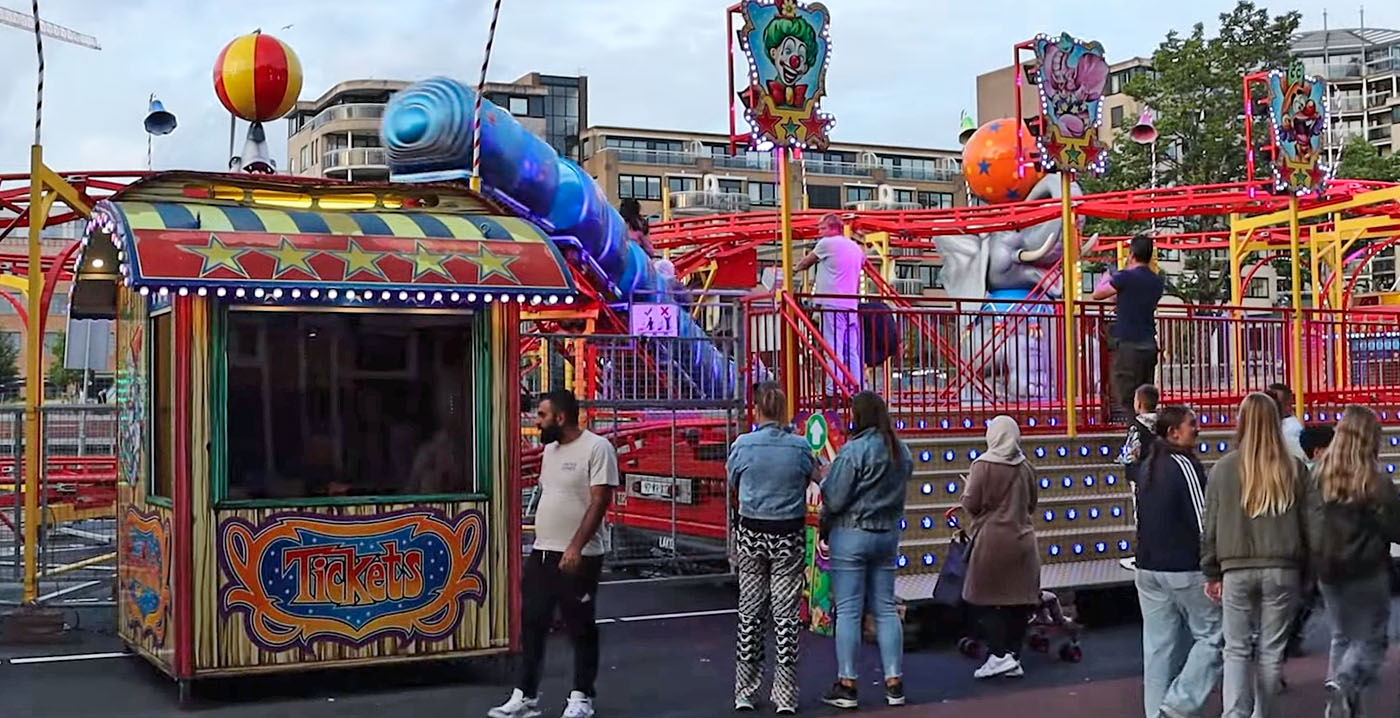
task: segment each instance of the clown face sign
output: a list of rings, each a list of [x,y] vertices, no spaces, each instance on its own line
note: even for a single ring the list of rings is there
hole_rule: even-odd
[[[804,4],[789,0],[747,0],[740,5],[745,24],[737,35],[749,62],[749,84],[740,94],[755,145],[764,140],[779,144],[821,149],[829,143],[827,133],[834,120],[831,116],[820,112],[819,103],[825,92],[825,72],[829,54],[828,26],[830,17],[826,7],[818,3]]]
[[[1295,62],[1286,73],[1277,71],[1270,73],[1268,85],[1269,112],[1277,148],[1274,170],[1276,189],[1303,194],[1323,191],[1331,169],[1323,162],[1322,143],[1327,125],[1327,111],[1325,99],[1325,82],[1319,77],[1308,77],[1304,75],[1301,62]]]

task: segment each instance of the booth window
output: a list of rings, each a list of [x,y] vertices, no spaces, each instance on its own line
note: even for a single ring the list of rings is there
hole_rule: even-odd
[[[155,410],[155,420],[152,441],[152,449],[155,460],[150,493],[155,496],[171,498],[174,481],[174,464],[173,381],[173,316],[170,311],[154,317],[151,321],[153,326],[151,353],[151,384],[152,400]]]
[[[476,493],[473,438],[473,317],[456,315],[259,311],[232,311],[228,320],[226,437],[228,462],[226,499],[237,500],[460,494]]]

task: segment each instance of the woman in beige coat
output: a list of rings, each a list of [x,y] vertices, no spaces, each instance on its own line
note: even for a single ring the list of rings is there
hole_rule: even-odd
[[[987,662],[973,673],[976,678],[1024,675],[1019,656],[1031,610],[1038,602],[1040,573],[1037,543],[1030,519],[1038,498],[1033,469],[1019,446],[1020,432],[1015,420],[1005,415],[994,418],[987,429],[987,450],[974,461],[963,493],[962,506],[970,521],[971,550],[962,597],[970,605],[988,649]]]

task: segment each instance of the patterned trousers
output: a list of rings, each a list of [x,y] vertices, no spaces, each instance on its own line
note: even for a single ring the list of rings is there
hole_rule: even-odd
[[[798,699],[797,665],[800,625],[800,606],[804,581],[804,533],[770,534],[753,531],[741,526],[736,529],[739,595],[735,697],[753,700],[761,685],[766,633],[765,617],[771,617],[775,635],[775,671],[770,699],[776,708],[796,708]]]

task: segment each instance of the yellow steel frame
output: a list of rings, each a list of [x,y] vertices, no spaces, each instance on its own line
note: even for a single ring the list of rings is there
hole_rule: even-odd
[[[24,565],[23,602],[33,604],[38,596],[38,544],[40,476],[44,470],[41,410],[44,384],[42,308],[41,304],[43,285],[41,233],[54,202],[61,200],[77,213],[86,216],[90,214],[90,208],[76,189],[42,162],[42,146],[35,144],[31,148],[30,187],[28,233],[28,273],[26,287],[29,320],[25,334],[26,377],[25,390],[26,417],[24,439],[24,486],[23,561]]]
[[[1252,216],[1230,215],[1229,260],[1232,305],[1238,307],[1243,303],[1242,260],[1250,253],[1272,249],[1269,243],[1253,239],[1257,230],[1287,223],[1289,230],[1289,255],[1292,278],[1292,346],[1295,358],[1292,364],[1291,382],[1295,388],[1295,413],[1302,416],[1304,398],[1303,385],[1305,368],[1302,361],[1302,249],[1308,248],[1312,282],[1313,307],[1322,305],[1321,270],[1324,264],[1334,277],[1326,300],[1333,309],[1343,309],[1343,263],[1349,249],[1363,239],[1394,236],[1397,219],[1386,216],[1342,217],[1343,212],[1400,200],[1400,185],[1361,193],[1341,202],[1302,209],[1296,196],[1291,198],[1288,209]],[[1241,352],[1242,330],[1238,322],[1232,322],[1232,352],[1235,364],[1234,389],[1239,392],[1243,369]],[[1331,230],[1309,229],[1305,245],[1301,225],[1302,220],[1328,216],[1333,220]],[[1339,382],[1344,362],[1339,361],[1334,366]]]

